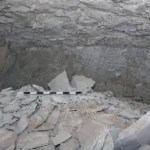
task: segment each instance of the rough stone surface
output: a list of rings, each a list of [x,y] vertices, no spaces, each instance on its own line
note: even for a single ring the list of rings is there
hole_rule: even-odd
[[[30,149],[40,147],[47,145],[48,145],[49,139],[49,134],[46,132],[34,132],[36,133],[32,132],[34,133],[25,134],[20,136],[17,142],[17,149],[28,149],[26,150]]]
[[[143,145],[145,146],[141,146],[138,150],[150,150],[150,145]]]
[[[57,146],[58,145],[62,143],[71,138],[71,134],[67,132],[63,131],[59,133],[55,136],[57,137],[52,138],[52,140],[53,144]]]
[[[84,76],[76,76],[78,75],[74,76],[73,75],[71,83],[72,87],[76,88],[76,90],[81,91],[85,93],[89,92],[90,91],[91,91],[95,84],[95,81],[89,78],[87,78]]]
[[[0,149],[8,149],[12,147],[14,147],[17,137],[15,133],[11,131],[9,131],[3,128],[0,128]]]
[[[60,74],[49,83],[48,84],[48,85],[50,89],[50,90],[55,91],[70,91],[71,89],[71,88],[67,75],[66,71],[64,71],[64,72]]]
[[[139,0],[83,0],[46,0],[42,1],[28,0],[29,1],[19,0],[3,0],[0,4],[0,47],[7,47],[7,57],[5,48],[0,60],[2,71],[0,75],[2,88],[10,86],[19,87],[27,83],[39,84],[44,86],[57,75],[66,69],[68,73],[69,78],[73,75],[77,74],[84,75],[93,79],[96,81],[96,90],[108,90],[112,91],[116,94],[126,96],[134,96],[138,99],[144,99],[149,101],[150,93],[150,76],[149,78],[150,70],[150,49],[150,30],[149,26],[150,22],[149,17],[150,2],[146,0],[141,1]]]

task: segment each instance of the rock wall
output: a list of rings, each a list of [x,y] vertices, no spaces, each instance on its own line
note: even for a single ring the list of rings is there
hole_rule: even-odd
[[[1,86],[4,87],[10,86],[17,87],[30,83],[35,83],[40,85],[44,85],[59,73],[66,69],[70,77],[75,74],[82,74],[95,79],[97,83],[96,88],[98,90],[110,90],[114,92],[118,95],[129,96],[136,96],[136,98],[148,100],[150,95],[150,49],[150,4],[149,0],[65,0],[1,0],[0,5],[0,46],[7,47],[8,50],[5,61],[3,61],[3,70],[1,73]]]

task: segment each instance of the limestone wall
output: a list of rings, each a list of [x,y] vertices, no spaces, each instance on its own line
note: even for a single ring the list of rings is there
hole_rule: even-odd
[[[82,74],[95,79],[97,83],[96,88],[98,90],[110,90],[114,92],[118,95],[129,96],[135,96],[138,98],[144,98],[148,100],[150,95],[150,49],[150,0],[1,0],[0,5],[0,46],[6,46],[9,52],[7,54],[1,75],[1,86],[5,87],[10,86],[18,87],[32,82],[37,84],[44,85],[54,77],[65,69],[66,69],[70,77],[75,74]]]

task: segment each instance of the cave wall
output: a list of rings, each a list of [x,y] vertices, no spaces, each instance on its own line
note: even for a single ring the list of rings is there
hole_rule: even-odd
[[[66,69],[70,78],[73,74],[83,74],[96,80],[96,89],[100,91],[103,90],[111,90],[117,95],[136,97],[136,98],[149,100],[150,94],[150,39],[150,2],[147,0],[1,0],[0,5],[0,71],[1,87],[5,87],[12,86],[16,88],[31,83],[38,84],[44,86],[54,77]]]

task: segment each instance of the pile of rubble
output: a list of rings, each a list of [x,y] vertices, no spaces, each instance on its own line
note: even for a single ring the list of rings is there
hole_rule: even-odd
[[[150,111],[149,113],[150,105],[138,102],[134,102],[123,98],[119,99],[115,98],[111,92],[97,93],[99,92],[92,92],[91,88],[94,84],[94,80],[81,76],[74,76],[72,81],[73,89],[70,85],[65,72],[64,72],[49,83],[49,87],[53,90],[59,90],[62,88],[66,90],[80,90],[84,91],[84,94],[78,95],[23,95],[19,92],[30,91],[44,91],[43,88],[36,85],[29,85],[17,90],[13,90],[12,88],[5,89],[0,92],[0,150],[73,150],[150,150],[150,134],[149,130],[150,126]],[[87,91],[91,91],[88,94]]]

